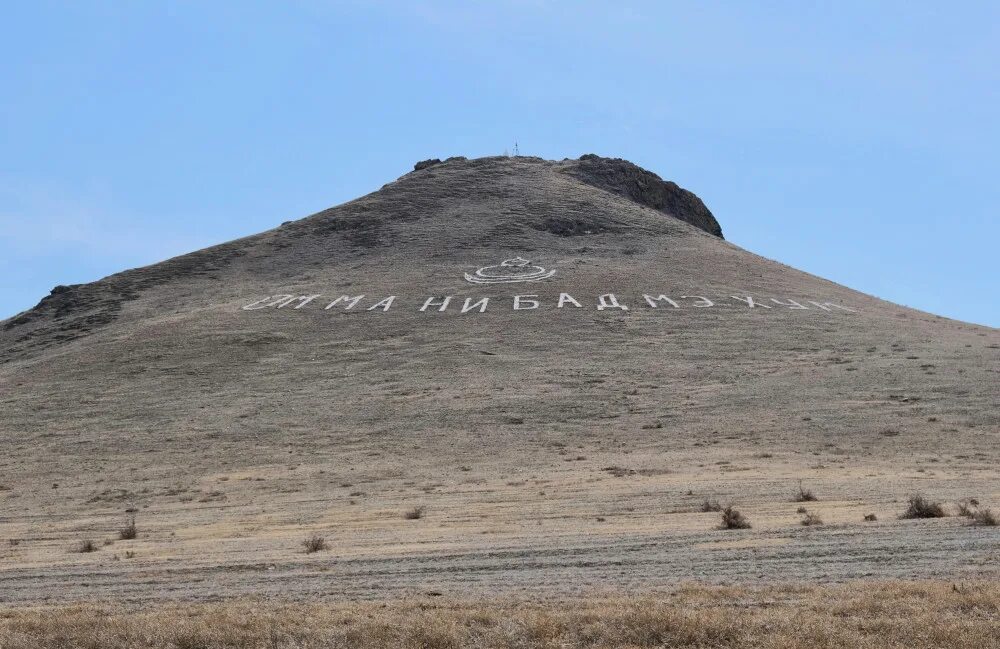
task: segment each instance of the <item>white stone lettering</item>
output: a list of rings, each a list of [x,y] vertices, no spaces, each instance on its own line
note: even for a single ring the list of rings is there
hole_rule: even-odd
[[[366,296],[362,295],[352,297],[344,295],[339,297],[330,303],[325,308],[325,310],[329,310],[343,301],[347,305],[343,308],[346,310],[350,310]]]
[[[784,303],[775,298],[771,298],[771,301],[778,305],[785,306],[794,309],[809,310],[809,308],[791,299],[787,299]]]
[[[660,295],[654,298],[653,296],[644,293],[644,298],[651,308],[658,308],[657,302],[664,301],[671,305],[674,308],[680,308],[678,303],[668,297],[664,295]]]
[[[287,305],[299,298],[289,295],[287,299],[281,300],[276,302],[276,308],[282,308]]]
[[[420,312],[425,312],[430,306],[438,306],[438,311],[442,312],[446,310],[453,296],[445,296],[443,299],[439,300],[435,297],[428,297],[420,309]]]
[[[569,294],[565,293],[561,293],[558,301],[557,308],[563,308],[565,304],[569,303],[578,308],[582,308],[582,304],[577,301]]]
[[[829,311],[833,308],[835,308],[850,312],[854,312],[856,310],[845,307],[836,304],[831,302],[823,302],[823,303],[812,301],[808,302],[824,310]]]
[[[531,294],[527,295],[516,295],[513,299],[513,310],[526,310],[537,309],[540,304],[537,300],[525,298],[534,298],[539,297],[535,294]]]
[[[628,307],[619,303],[617,298],[614,294],[608,293],[610,294],[605,294],[598,297],[598,310],[604,310],[608,308],[615,308],[627,311]]]
[[[322,294],[313,294],[315,295],[302,296],[298,297],[299,303],[293,309],[300,309],[304,306],[320,296]]]
[[[479,312],[481,313],[486,311],[489,300],[489,297],[479,299],[476,303],[472,303],[473,298],[466,298],[461,309],[461,313],[465,313],[473,310],[479,307]]]
[[[743,302],[747,304],[749,308],[761,307],[762,308],[772,308],[771,306],[764,304],[755,302],[751,295],[745,298],[738,296],[732,296],[732,298]]]
[[[519,257],[505,260],[498,265],[479,268],[474,274],[465,273],[464,277],[468,282],[476,284],[494,284],[532,282],[540,281],[548,278],[555,274],[555,270],[547,270],[543,267],[530,265],[530,260]]]
[[[396,297],[393,295],[378,302],[366,310],[370,311],[375,310],[381,308],[383,312],[388,311],[393,303]]]
[[[699,301],[692,304],[692,306],[702,308],[706,308],[714,306],[713,302],[707,298],[702,296],[692,296],[682,295],[679,299],[696,299]]]
[[[266,308],[277,304],[287,299],[295,297],[290,295],[278,295],[274,296],[269,296],[242,307],[243,310],[254,310]]]

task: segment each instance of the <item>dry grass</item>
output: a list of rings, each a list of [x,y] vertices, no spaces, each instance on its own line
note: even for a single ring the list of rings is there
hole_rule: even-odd
[[[997,526],[999,521],[997,516],[990,508],[982,508],[975,511],[972,517],[973,524],[987,526]]]
[[[127,517],[124,525],[119,531],[119,539],[124,540],[131,540],[136,539],[138,534],[135,515]]]
[[[81,553],[87,553],[96,552],[99,548],[93,540],[87,539],[79,542],[73,549],[74,552]]]
[[[727,506],[722,512],[720,529],[750,529],[751,525],[748,519],[742,513],[731,506]]]
[[[302,542],[302,544],[307,554],[311,554],[317,552],[327,550],[329,547],[324,537],[317,534],[313,534]]]
[[[801,521],[800,521],[803,526],[813,526],[822,525],[823,523],[822,519],[818,513],[812,512],[807,512]]]
[[[421,519],[424,515],[426,511],[426,506],[418,506],[409,510],[404,513],[404,518],[408,520],[416,520]]]
[[[812,490],[805,489],[800,481],[798,491],[794,498],[794,502],[813,502],[818,500],[818,499]]]
[[[689,585],[667,595],[521,602],[509,599],[473,601],[419,599],[357,604],[315,604],[244,601],[169,606],[151,610],[99,605],[0,610],[0,647],[7,649],[151,649],[155,648],[298,649],[354,648],[359,649],[443,649],[501,647],[544,649],[587,647],[637,648],[642,647],[755,647],[765,649],[831,649],[835,647],[993,649],[1000,647],[1000,634],[995,633],[1000,615],[1000,584],[986,582],[956,585],[949,582],[856,582],[839,586],[779,586],[757,589]]]
[[[948,515],[940,503],[930,501],[921,494],[915,494],[909,497],[907,509],[899,517],[905,519],[940,518]]]

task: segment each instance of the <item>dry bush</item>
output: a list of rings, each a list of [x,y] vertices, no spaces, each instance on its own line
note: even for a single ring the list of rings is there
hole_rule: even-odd
[[[722,521],[719,529],[750,529],[751,525],[748,519],[745,518],[743,514],[731,506],[727,506],[722,512]]]
[[[796,513],[800,514],[804,514],[808,511],[806,507],[802,506],[801,506],[797,508]]]
[[[307,554],[315,553],[315,552],[327,550],[329,546],[326,542],[324,537],[314,534],[301,542]]]
[[[579,597],[558,600],[488,599],[473,600],[413,599],[365,603],[317,603],[240,600],[217,603],[132,607],[103,604],[7,609],[0,618],[0,648],[9,649],[409,649],[509,648],[546,649],[670,647],[674,649],[760,647],[764,649],[840,649],[848,646],[869,649],[1000,649],[996,623],[1000,608],[1000,582],[971,582],[954,589],[951,582],[889,582],[865,581],[837,586],[791,585],[759,588],[686,585],[666,596]]]
[[[973,524],[987,526],[998,526],[998,519],[997,517],[990,508],[980,508],[973,514],[972,519]]]
[[[718,501],[705,499],[701,506],[701,511],[706,513],[711,512],[718,512],[722,510],[722,508]]]
[[[874,522],[878,520],[876,514],[872,513],[871,513],[864,515],[864,521],[869,522]]]
[[[424,515],[426,511],[426,506],[418,506],[409,510],[404,513],[404,518],[408,520],[414,520],[421,519]]]
[[[794,498],[794,502],[812,502],[818,500],[813,491],[808,489],[803,488],[802,484],[800,481],[798,492]]]
[[[88,539],[82,541],[74,548],[74,552],[81,553],[89,553],[97,551],[99,549],[97,545],[93,540]]]
[[[915,494],[909,497],[907,509],[900,516],[901,519],[910,519],[939,518],[947,516],[946,512],[940,503],[930,501],[920,494]]]
[[[812,512],[808,512],[803,518],[800,522],[804,526],[815,526],[824,524],[821,518],[817,513]]]
[[[124,540],[131,540],[137,538],[137,530],[136,519],[134,515],[130,515],[126,520],[124,525],[119,531],[119,539]]]

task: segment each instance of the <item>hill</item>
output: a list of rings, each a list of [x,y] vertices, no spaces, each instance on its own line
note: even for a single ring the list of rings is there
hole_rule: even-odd
[[[25,603],[99,596],[132,600],[209,598],[242,594],[378,598],[403,593],[573,592],[583,588],[650,589],[682,579],[713,581],[994,576],[1000,544],[995,528],[971,527],[955,517],[932,521],[896,521],[908,495],[919,490],[954,507],[969,497],[998,508],[1000,332],[896,306],[753,254],[725,241],[718,221],[696,195],[622,160],[586,156],[557,162],[526,157],[432,160],[370,195],[259,234],[84,285],[58,287],[35,308],[0,323],[0,437],[7,449],[0,463],[1,535],[16,541],[0,549],[3,601]],[[701,512],[705,500],[736,504],[754,523],[749,532],[719,532],[717,512]],[[825,526],[804,527],[793,499],[800,486],[815,493]],[[138,538],[101,547],[131,514],[137,516]],[[332,550],[306,555],[299,543],[312,532],[324,535]],[[99,542],[97,552],[71,552],[85,538]]]

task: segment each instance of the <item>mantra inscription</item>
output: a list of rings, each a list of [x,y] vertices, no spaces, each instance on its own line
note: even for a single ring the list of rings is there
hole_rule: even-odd
[[[382,313],[392,310],[410,310],[439,313],[446,312],[462,314],[504,310],[519,311],[542,309],[587,309],[628,311],[632,309],[659,309],[663,310],[686,309],[758,309],[762,310],[783,309],[806,311],[841,312],[855,313],[855,309],[829,301],[737,295],[710,298],[702,295],[679,295],[673,297],[661,294],[644,294],[625,300],[612,293],[603,294],[593,299],[578,299],[569,293],[561,292],[557,296],[543,297],[538,294],[527,294],[504,297],[468,297],[448,295],[413,299],[392,295],[387,296],[347,295],[336,296],[283,294],[271,295],[244,305],[242,310],[283,309],[297,310],[307,308],[329,311],[377,312]]]
[[[302,295],[286,294],[271,295],[245,305],[242,310],[321,308],[326,311],[388,312],[400,302],[398,309],[415,309],[420,312],[485,313],[488,309],[499,310],[526,311],[548,308],[575,310],[588,308],[585,303],[599,311],[609,310],[630,311],[629,304],[648,309],[707,309],[732,307],[763,310],[782,309],[830,312],[834,311],[855,312],[854,309],[828,301],[768,297],[756,298],[750,295],[732,295],[714,299],[701,295],[678,295],[673,297],[663,294],[643,294],[638,298],[622,301],[615,293],[605,293],[593,299],[579,300],[567,292],[560,292],[557,296],[542,297],[538,294],[515,295],[505,298],[497,297],[431,296],[412,301],[395,295],[380,297],[361,295],[326,296],[319,294]],[[463,273],[467,283],[488,285],[537,282],[551,278],[557,272],[534,264],[529,260],[518,256],[493,265],[481,267],[474,273]]]

